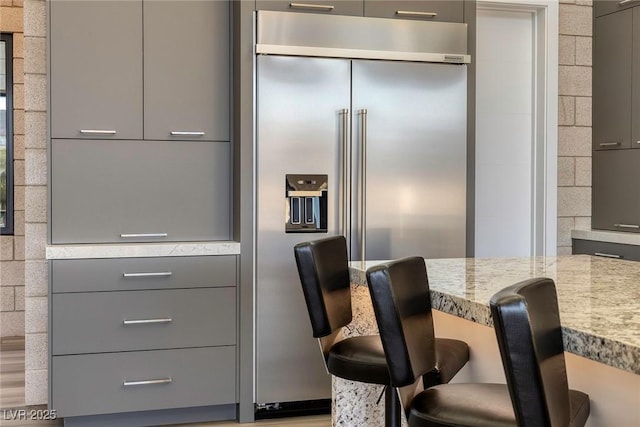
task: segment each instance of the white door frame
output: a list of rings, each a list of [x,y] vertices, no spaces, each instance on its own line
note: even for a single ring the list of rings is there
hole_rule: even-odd
[[[532,156],[534,160],[532,183],[532,254],[551,256],[556,255],[557,247],[557,173],[558,111],[558,0],[495,0],[489,1],[477,0],[477,10],[517,11],[531,13],[534,20],[534,48],[536,52],[534,60],[534,100],[533,111],[534,123],[532,136],[534,141]]]

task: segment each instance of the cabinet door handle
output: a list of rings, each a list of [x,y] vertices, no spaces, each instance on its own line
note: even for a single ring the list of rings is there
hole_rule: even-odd
[[[437,17],[437,13],[433,12],[429,12],[409,11],[405,11],[399,10],[395,12],[397,16],[415,17],[428,18],[430,18],[429,19]]]
[[[173,136],[204,136],[206,132],[200,131],[172,131],[169,133]]]
[[[640,229],[640,225],[630,224],[614,224],[615,227],[625,228]]]
[[[614,254],[609,254],[605,253],[595,252],[594,255],[596,256],[609,258],[620,259],[622,258],[622,256]]]
[[[317,4],[297,3],[291,3],[289,4],[290,8],[307,9],[319,10],[326,11],[331,11],[336,7],[333,5],[323,5]]]
[[[120,234],[121,239],[122,238],[155,238],[166,237],[169,235],[166,233],[133,233],[131,234]]]
[[[617,141],[615,142],[607,142],[599,143],[600,146],[617,146],[621,145],[621,143]]]
[[[168,384],[172,383],[172,377],[168,377],[166,378],[154,379],[150,380],[130,381],[124,380],[122,385],[126,387],[131,386],[152,385],[163,384]]]
[[[639,1],[640,0],[623,0],[618,3],[620,7],[621,6],[622,6]]]
[[[88,129],[81,129],[80,132],[81,134],[96,135],[114,135],[116,134],[116,130],[108,130]]]
[[[167,277],[172,276],[172,272],[171,271],[168,271],[164,272],[153,272],[131,273],[124,273],[121,275],[125,278],[134,278],[155,277]]]
[[[127,320],[123,320],[122,324],[127,325],[135,325],[158,324],[163,324],[172,323],[172,318],[157,318],[155,319],[143,319]]]

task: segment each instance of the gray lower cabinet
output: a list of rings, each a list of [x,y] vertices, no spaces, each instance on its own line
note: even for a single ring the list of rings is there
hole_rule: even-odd
[[[632,126],[631,143],[633,148],[640,148],[640,6],[633,8],[633,49],[632,53],[633,65],[633,79],[631,88],[632,90]]]
[[[638,191],[638,182],[640,182],[640,150],[610,150],[593,152],[592,201],[592,228],[608,230],[640,232],[640,191]]]
[[[232,405],[237,403],[237,366],[236,339],[237,335],[236,278],[228,279],[229,272],[236,272],[236,256],[200,256],[196,257],[176,257],[148,258],[51,260],[50,351],[50,408],[55,409],[60,417],[77,417],[207,406]],[[165,283],[172,288],[122,290],[119,282],[112,277],[114,272],[156,273],[160,272],[176,272],[176,276],[158,276],[157,279],[176,279]],[[202,287],[206,271],[210,287]]]
[[[230,240],[230,148],[228,142],[70,140],[53,140],[51,155],[51,195],[52,243],[102,243]]]
[[[622,259],[636,261],[640,261],[640,246],[607,242],[578,239],[572,239],[572,254],[585,254],[609,258]]]

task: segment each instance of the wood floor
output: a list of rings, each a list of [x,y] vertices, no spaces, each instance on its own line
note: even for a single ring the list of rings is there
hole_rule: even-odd
[[[63,425],[62,420],[46,421],[25,421],[20,410],[24,410],[27,415],[30,411],[45,410],[46,406],[30,407],[24,407],[24,337],[18,338],[6,338],[0,339],[0,427],[50,427]],[[272,427],[280,426],[285,427],[331,427],[330,415],[321,416],[314,416],[268,420],[258,421],[253,425]],[[235,422],[215,422],[209,423],[182,424],[178,427],[234,427],[240,425]]]

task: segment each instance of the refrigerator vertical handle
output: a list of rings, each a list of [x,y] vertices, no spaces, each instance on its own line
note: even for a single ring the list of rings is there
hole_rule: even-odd
[[[350,174],[349,171],[351,148],[349,142],[349,109],[342,109],[340,112],[342,129],[341,130],[342,159],[341,172],[340,190],[342,193],[342,206],[341,219],[342,223],[340,229],[341,233],[345,236],[347,242],[350,242],[351,237],[349,219],[350,221],[350,213],[348,208],[350,199],[349,184],[350,180],[349,179]]]
[[[361,144],[360,159],[361,185],[360,193],[361,197],[360,204],[361,250],[360,254],[361,256],[361,261],[366,261],[366,166],[367,126],[367,109],[362,109],[360,112],[360,146]]]

